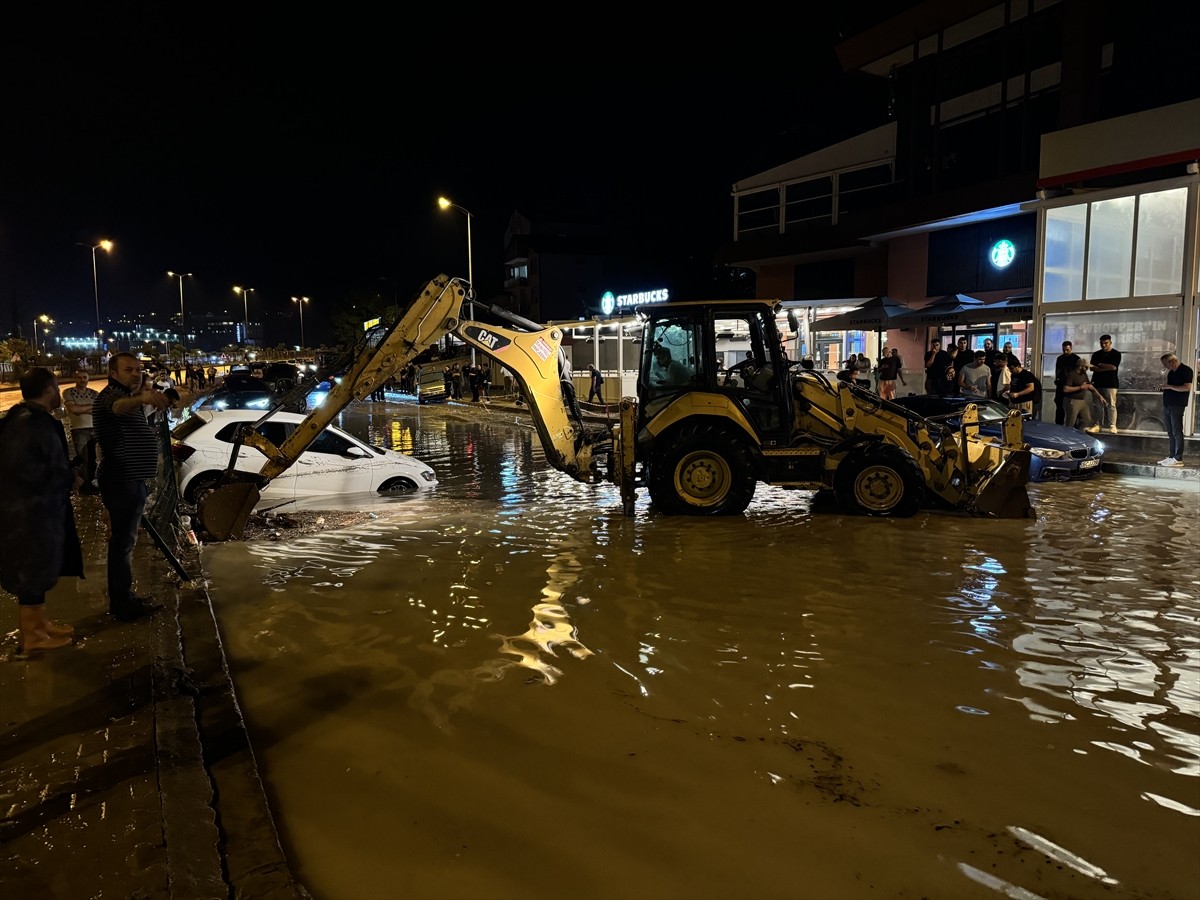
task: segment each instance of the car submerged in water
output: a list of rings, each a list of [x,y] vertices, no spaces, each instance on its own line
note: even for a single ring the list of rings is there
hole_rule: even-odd
[[[279,501],[348,495],[417,493],[437,486],[436,472],[426,464],[410,456],[364,442],[331,425],[326,427],[291,467],[273,479],[263,491],[258,505]],[[196,410],[171,431],[172,455],[177,467],[179,493],[187,502],[196,503],[217,484],[230,458],[239,429],[256,424],[260,417],[254,410]],[[278,448],[307,416],[279,411],[255,429]],[[258,473],[267,459],[258,449],[244,446],[238,449],[237,470]]]
[[[1100,472],[1105,448],[1103,442],[1084,432],[1026,417],[1023,422],[1023,440],[1029,445],[1031,453],[1030,482],[1063,481],[1090,478]],[[1001,437],[1003,419],[1010,413],[1008,407],[996,401],[961,396],[907,395],[893,401],[925,418],[957,427],[965,405],[975,403],[978,408],[981,434]]]

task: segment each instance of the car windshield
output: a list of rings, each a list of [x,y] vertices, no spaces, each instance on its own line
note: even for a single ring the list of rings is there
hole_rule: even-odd
[[[991,400],[981,402],[977,402],[979,414],[979,418],[981,422],[1001,421],[1005,419],[1010,411],[1007,408],[996,402]]]

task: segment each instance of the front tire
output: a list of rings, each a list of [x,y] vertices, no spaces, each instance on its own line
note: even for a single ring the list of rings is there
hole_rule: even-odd
[[[853,514],[871,516],[911,517],[920,510],[924,492],[924,481],[915,464],[907,454],[895,447],[885,445],[862,448],[851,452],[839,465],[835,478],[835,489],[839,503],[844,510]]]
[[[398,495],[414,493],[417,491],[417,484],[410,479],[403,477],[394,477],[382,484],[378,489],[377,493],[384,495]]]
[[[655,453],[650,466],[648,487],[652,503],[664,514],[705,516],[736,515],[744,512],[752,499],[756,485],[752,461],[744,442],[718,424],[688,425],[666,439],[665,445]]]

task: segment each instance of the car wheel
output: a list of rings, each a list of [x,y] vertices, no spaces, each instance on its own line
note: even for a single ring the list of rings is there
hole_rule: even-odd
[[[889,446],[871,446],[853,451],[839,464],[835,477],[835,489],[840,504],[845,511],[858,515],[877,516],[910,517],[919,511],[924,493],[923,479],[915,464],[909,456],[897,448]]]
[[[215,489],[221,478],[219,473],[206,472],[196,476],[192,479],[185,493],[185,498],[194,505],[199,506],[204,497]]]
[[[684,427],[666,440],[666,444],[655,454],[650,466],[648,488],[652,502],[663,513],[701,516],[736,515],[744,511],[752,499],[756,485],[752,461],[744,442],[716,424],[704,424]]]
[[[417,488],[417,484],[409,478],[403,477],[393,477],[382,484],[378,489],[378,494],[406,494],[416,492]]]

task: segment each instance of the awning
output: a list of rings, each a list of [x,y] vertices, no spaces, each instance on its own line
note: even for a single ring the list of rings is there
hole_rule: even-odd
[[[837,315],[815,320],[810,329],[817,332],[854,330],[861,331],[881,331],[901,326],[894,324],[900,317],[914,311],[903,303],[885,296],[878,296],[870,299],[855,309]]]

